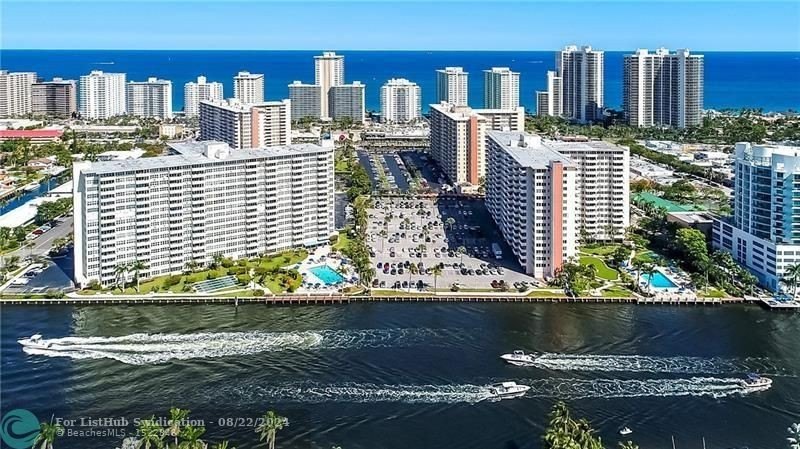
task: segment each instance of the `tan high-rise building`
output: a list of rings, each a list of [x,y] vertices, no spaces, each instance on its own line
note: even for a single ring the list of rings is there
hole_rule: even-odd
[[[5,70],[0,70],[0,117],[21,116],[32,112],[31,93],[32,86],[36,81],[36,72],[9,72]]]
[[[487,128],[487,120],[467,106],[456,106],[446,103],[430,105],[430,152],[452,183],[457,185],[464,184],[478,185],[485,174],[485,135]]]
[[[32,113],[39,115],[45,115],[55,117],[68,117],[77,112],[77,86],[75,80],[64,80],[60,78],[55,78],[51,81],[44,81],[33,84],[31,92],[32,98]]]
[[[239,73],[234,78],[234,98],[245,104],[252,104],[264,102],[265,95],[264,74],[256,74],[244,71]]]
[[[256,148],[291,144],[291,104],[290,100],[275,101],[252,104],[245,104],[233,99],[226,101],[201,101],[200,106],[200,133],[199,140],[212,140],[224,142],[236,149],[247,148]]]
[[[332,117],[332,113],[330,110],[330,91],[331,87],[344,84],[344,56],[338,55],[334,52],[324,52],[322,55],[314,57],[315,63],[315,84],[320,86],[320,103],[321,109],[320,114],[323,119],[328,119]]]

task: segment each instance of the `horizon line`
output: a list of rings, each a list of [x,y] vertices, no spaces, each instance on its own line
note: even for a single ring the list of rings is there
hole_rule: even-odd
[[[237,48],[215,49],[191,48],[165,48],[161,49],[149,48],[0,48],[0,52],[5,51],[221,51],[255,51],[317,52],[322,51],[355,52],[427,52],[431,53],[439,52],[557,52],[563,49],[479,49],[475,50],[465,49],[438,49],[434,50],[426,49],[342,49],[332,50],[323,48],[313,49],[257,49]],[[792,50],[693,50],[690,46],[688,49],[693,52],[734,53],[800,53],[800,49]],[[681,47],[638,47],[634,49],[605,49],[592,47],[595,51],[612,52],[634,52],[639,49],[649,49],[665,48],[669,50],[686,49],[686,45]]]

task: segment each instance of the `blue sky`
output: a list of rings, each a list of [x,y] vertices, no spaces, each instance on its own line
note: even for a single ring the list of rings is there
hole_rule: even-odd
[[[151,0],[127,1],[120,0],[92,1],[0,0],[0,48],[67,49],[218,49],[459,50],[553,50],[569,43],[588,44],[606,50],[665,47],[701,50],[800,51],[800,1],[621,1],[455,1],[296,1],[208,1],[186,0],[166,2]]]

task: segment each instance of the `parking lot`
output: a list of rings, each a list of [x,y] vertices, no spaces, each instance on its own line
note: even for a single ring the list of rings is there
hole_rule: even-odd
[[[404,289],[435,288],[439,290],[452,289],[455,283],[460,290],[520,289],[537,285],[537,281],[524,273],[505,244],[484,206],[482,201],[461,198],[419,199],[382,198],[378,197],[368,212],[368,243],[372,249],[371,255],[377,273],[374,287]],[[442,273],[434,280],[433,269],[437,265]]]

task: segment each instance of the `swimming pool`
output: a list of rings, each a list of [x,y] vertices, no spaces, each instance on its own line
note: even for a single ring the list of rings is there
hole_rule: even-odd
[[[656,270],[653,274],[644,277],[648,282],[652,288],[675,288],[679,287],[660,271]]]
[[[339,283],[344,281],[345,279],[342,275],[327,265],[319,265],[321,266],[310,267],[309,271],[327,285],[331,285]]]

